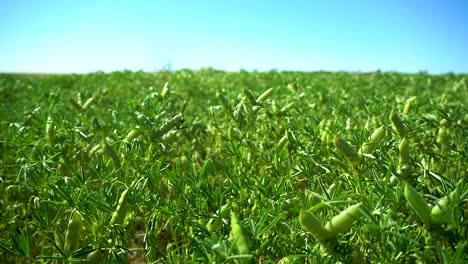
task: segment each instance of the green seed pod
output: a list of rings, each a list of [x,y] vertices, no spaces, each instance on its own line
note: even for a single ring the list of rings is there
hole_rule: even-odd
[[[284,147],[287,144],[288,140],[288,136],[286,132],[285,134],[279,141],[277,145],[278,149],[280,149]]]
[[[335,147],[339,149],[344,156],[351,162],[353,168],[356,169],[361,164],[362,158],[354,148],[348,144],[345,140],[341,139],[338,135],[335,135],[334,139],[334,143]]]
[[[401,178],[404,179],[411,175],[413,172],[413,168],[410,163],[410,152],[409,143],[407,139],[408,138],[403,138],[399,146],[399,155],[398,174],[399,172]]]
[[[161,98],[164,99],[169,91],[168,84],[170,83],[166,82],[164,85],[164,86],[161,92]]]
[[[279,264],[288,264],[297,263],[297,261],[295,257],[285,257],[281,259],[280,259],[278,263]]]
[[[172,143],[176,140],[178,132],[177,130],[174,130],[170,131],[164,135],[162,136],[162,140],[167,143]]]
[[[450,218],[450,217],[447,211],[447,207],[448,199],[447,197],[444,197],[439,200],[438,201],[431,211],[431,223],[433,224],[437,224],[448,223]]]
[[[77,103],[80,105],[82,105],[82,96],[81,92],[78,92],[76,98]]]
[[[398,178],[394,175],[393,174],[390,178],[390,182],[389,180],[390,186],[395,187],[400,182]]]
[[[238,250],[238,254],[245,255],[250,254],[250,252],[247,239],[242,229],[241,223],[237,217],[234,213],[231,213],[231,236]]]
[[[337,184],[335,183],[333,183],[328,187],[327,192],[330,196],[333,196],[337,188]]]
[[[279,114],[279,109],[277,104],[275,100],[272,100],[271,103],[271,109],[272,113],[276,115]]]
[[[460,194],[458,190],[458,186],[454,191],[452,191],[449,195],[439,199],[432,209],[431,212],[431,224],[438,224],[449,223],[453,221],[450,210],[450,206],[458,204],[458,203],[460,199]]]
[[[89,150],[89,155],[87,156],[91,157],[99,150],[103,147],[102,146],[101,144],[97,144]]]
[[[338,233],[344,233],[349,230],[350,227],[358,220],[363,216],[360,211],[362,207],[362,203],[358,203],[349,207],[341,212],[330,220],[325,226],[325,228],[329,233],[331,237],[335,237]]]
[[[212,219],[211,217],[206,226],[206,227],[209,232],[214,232],[218,231],[221,225],[220,219],[217,217],[213,217]]]
[[[440,98],[441,105],[442,104],[444,105],[447,104],[447,94],[445,93],[443,93]]]
[[[52,117],[48,116],[46,123],[46,135],[47,143],[52,146],[53,145],[55,144],[55,134],[53,121]]]
[[[376,147],[379,142],[385,137],[386,131],[384,126],[381,126],[374,131],[370,137],[367,143],[363,144],[359,151],[361,153],[368,154],[372,154]]]
[[[301,208],[299,216],[299,220],[302,226],[309,232],[318,240],[320,241],[324,241],[332,237],[329,232],[325,229],[322,223],[313,213]]]
[[[319,100],[320,104],[324,105],[324,103],[325,105],[327,101],[327,97],[321,93],[320,95],[319,93]]]
[[[322,120],[319,125],[320,127],[321,134],[320,138],[322,142],[326,144],[330,142],[331,142],[331,137],[329,132],[331,127],[331,121],[329,120],[325,122],[326,121]]]
[[[398,171],[400,178],[404,180],[405,179],[411,175],[414,171],[413,167],[411,165],[407,164],[401,164],[399,167]]]
[[[124,219],[125,219],[128,207],[127,206],[127,194],[129,189],[125,189],[122,193],[119,199],[116,210],[113,212],[112,217],[110,223],[110,225],[118,224],[122,224]]]
[[[409,184],[405,182],[405,186],[404,195],[410,206],[416,213],[425,225],[429,226],[431,222],[431,210],[429,206],[422,196]]]
[[[164,124],[163,124],[159,130],[155,131],[153,136],[158,139],[160,138],[174,128],[177,124],[181,122],[183,118],[183,115],[181,114],[177,114],[179,115],[176,115],[170,119]]]
[[[288,83],[287,88],[294,94],[296,94],[298,92],[298,88],[296,83],[294,82],[289,84]]]
[[[439,129],[437,138],[436,142],[440,144],[441,145],[443,149],[448,149],[450,148],[450,144],[448,135],[446,127],[440,127]]]
[[[399,146],[399,162],[400,166],[410,164],[410,149],[408,140],[405,138],[404,137]]]
[[[416,98],[418,97],[415,96],[411,97],[406,101],[403,112],[404,114],[408,114],[410,112],[412,104],[412,102],[416,100]]]
[[[88,99],[82,106],[83,111],[84,111],[90,108],[92,105],[94,101],[94,98],[92,97]]]
[[[407,137],[406,136],[406,130],[405,126],[402,121],[398,114],[392,110],[391,115],[390,113],[390,118],[394,126],[401,138]]]
[[[443,119],[439,122],[441,127],[448,128],[450,125],[450,121],[448,121],[448,120],[444,118],[445,119]]]
[[[229,213],[231,209],[231,205],[232,206],[230,202],[228,201],[227,203],[222,206],[221,207],[219,210],[219,215],[224,218],[229,216]]]
[[[352,129],[352,125],[351,118],[348,117],[346,121],[346,125],[345,129],[348,131],[351,131]]]
[[[136,138],[142,134],[142,131],[138,128],[134,128],[136,129],[131,130],[127,135],[125,139],[127,141],[131,141]]]
[[[294,105],[294,103],[289,103],[289,104],[285,106],[280,109],[280,114],[284,114],[288,112]]]
[[[257,98],[256,102],[259,104],[263,103],[272,93],[273,92],[273,88],[271,88],[267,90],[263,93]]]
[[[368,117],[365,124],[364,123],[364,128],[366,131],[370,131],[373,121],[371,117],[369,115]]]
[[[98,249],[88,254],[85,261],[86,264],[97,264],[102,263],[102,259],[100,250]]]
[[[82,225],[82,218],[81,214],[77,211],[73,210],[71,214],[67,229],[65,236],[65,246],[64,244],[65,252],[69,255],[70,255],[79,248],[79,241],[81,237]]]

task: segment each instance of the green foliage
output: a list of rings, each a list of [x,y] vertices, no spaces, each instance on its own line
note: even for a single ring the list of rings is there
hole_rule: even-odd
[[[278,263],[361,263],[365,261],[373,263],[462,263],[467,261],[468,178],[466,174],[468,117],[466,75],[443,75],[383,73],[378,72],[367,75],[345,73],[251,72],[231,73],[207,69],[199,71],[186,70],[154,73],[132,72],[96,73],[85,75],[24,76],[0,75],[0,241],[0,263],[158,263]],[[323,230],[317,231],[310,223],[321,223]]]

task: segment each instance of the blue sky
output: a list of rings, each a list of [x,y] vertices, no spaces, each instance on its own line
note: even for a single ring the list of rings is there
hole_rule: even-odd
[[[267,71],[273,69],[311,71],[323,70],[368,71],[378,70],[387,71],[444,73],[449,72],[468,73],[468,1],[404,0],[318,1],[265,1],[261,0],[191,1],[174,0],[170,1],[111,0],[52,1],[0,0],[0,72],[37,72],[82,73],[98,71],[135,70],[153,71],[166,68],[170,65],[171,69],[211,67],[224,70],[237,71],[241,69]]]

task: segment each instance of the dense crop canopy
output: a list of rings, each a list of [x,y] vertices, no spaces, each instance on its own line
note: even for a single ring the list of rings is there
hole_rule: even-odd
[[[361,74],[342,73],[246,72],[231,73],[207,69],[154,73],[132,72],[96,73],[84,75],[57,75],[42,77],[0,74],[0,263],[353,263],[467,263],[468,249],[466,228],[468,211],[467,154],[468,108],[467,75],[443,75],[383,73]]]

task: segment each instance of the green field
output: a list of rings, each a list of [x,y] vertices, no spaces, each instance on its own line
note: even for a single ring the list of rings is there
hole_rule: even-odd
[[[376,72],[369,74],[276,72],[227,72],[206,69],[155,73],[133,72],[96,73],[84,75],[0,75],[0,263],[396,263],[468,263],[468,103],[468,75],[430,75],[426,73],[410,74]]]

